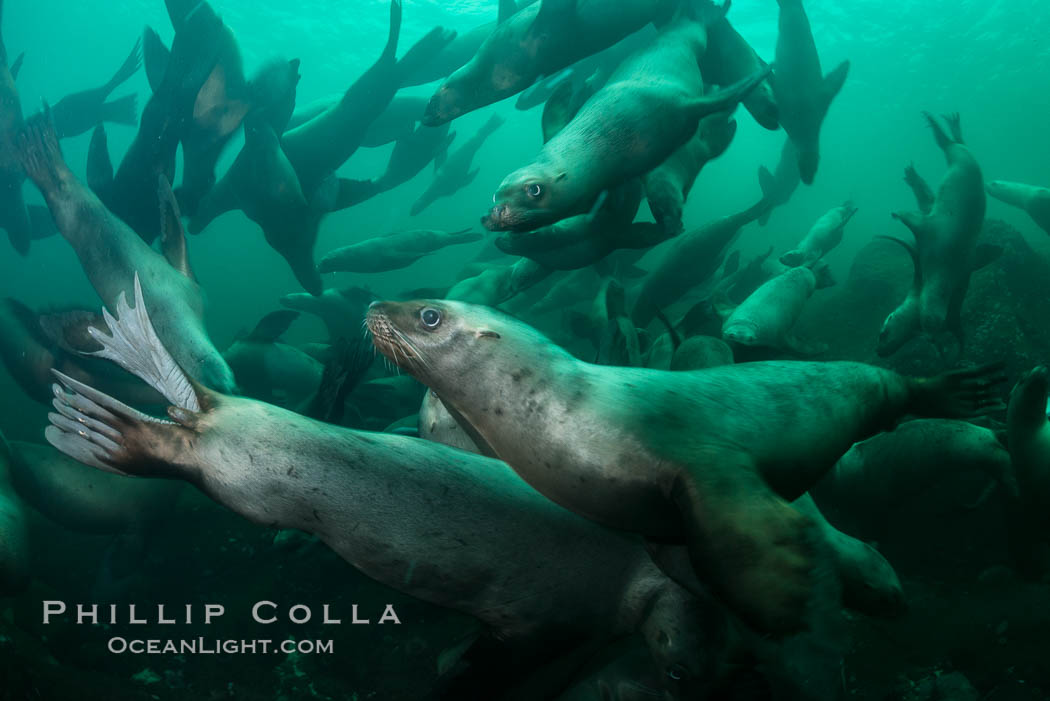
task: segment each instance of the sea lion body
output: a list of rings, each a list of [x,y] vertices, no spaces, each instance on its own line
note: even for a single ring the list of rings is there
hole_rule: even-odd
[[[1026,211],[1035,223],[1046,232],[1050,234],[1050,189],[1021,183],[998,180],[987,183],[986,188],[989,195],[1005,203]]]
[[[696,370],[733,364],[733,351],[725,342],[720,339],[708,336],[698,335],[684,340],[674,352],[668,369],[675,371],[683,371]]]
[[[1007,423],[1009,451],[1025,513],[1044,529],[1050,521],[1046,516],[1050,510],[1050,426],[1046,413],[1048,390],[1050,386],[1050,374],[1044,366],[1040,366],[1021,377],[1010,395]]]
[[[530,259],[520,258],[511,265],[495,268],[490,266],[478,275],[460,280],[446,294],[446,298],[493,306],[497,306],[515,297],[545,279],[554,271]]]
[[[719,85],[728,85],[765,68],[766,64],[749,44],[735,29],[724,15],[708,25],[708,47],[701,59],[700,66],[708,82]],[[770,82],[766,80],[742,100],[743,105],[757,122],[765,129],[774,130],[779,128],[778,109]]]
[[[677,301],[682,295],[714,274],[721,264],[725,252],[738,235],[741,228],[757,218],[763,210],[764,204],[760,203],[741,212],[714,220],[695,230],[682,234],[661,245],[663,251],[657,262],[641,284],[632,314],[635,323],[640,327],[646,327],[652,320],[658,311]]]
[[[21,255],[27,255],[32,238],[31,224],[22,195],[22,185],[25,179],[25,175],[17,157],[15,138],[23,123],[23,118],[19,95],[14,78],[8,65],[8,58],[2,35],[2,4],[0,4],[0,227],[6,230],[13,248]]]
[[[683,209],[696,178],[707,163],[723,154],[728,147],[736,132],[736,123],[727,112],[704,117],[693,137],[676,151],[662,164],[644,176],[646,197],[655,220],[669,232],[678,233],[683,229],[682,220]]]
[[[299,349],[284,343],[259,341],[245,339],[234,343],[223,355],[233,372],[241,392],[246,396],[290,407],[298,406],[316,390],[321,380],[323,367],[319,362]]]
[[[785,265],[798,266],[810,264],[820,259],[839,244],[842,240],[845,226],[858,209],[848,202],[843,205],[830,210],[819,218],[796,248],[784,254],[780,259]]]
[[[578,2],[539,2],[531,4],[508,16],[503,16],[469,61],[450,76],[429,100],[423,120],[424,125],[436,126],[522,91],[534,83],[541,76],[554,74],[579,60],[609,47],[669,12],[673,4],[662,0],[624,0],[613,5],[595,0],[583,0]]]
[[[777,0],[780,8],[775,60],[777,68],[771,79],[780,122],[797,149],[800,176],[803,183],[813,184],[820,156],[819,144],[821,127],[831,102],[841,89],[849,70],[849,61],[844,61],[826,76],[823,75],[810,24],[801,0]]]
[[[474,439],[469,435],[432,390],[428,390],[425,395],[418,416],[419,437],[431,441],[446,445],[476,454],[483,454]]]
[[[444,164],[435,172],[434,179],[424,192],[410,207],[410,214],[414,216],[418,215],[439,198],[451,196],[472,182],[480,172],[480,168],[470,168],[478,151],[485,142],[506,120],[494,113],[473,137],[449,154]]]
[[[805,355],[822,352],[820,347],[804,345],[790,333],[801,314],[805,304],[817,287],[817,277],[807,266],[787,270],[763,284],[730,313],[723,325],[722,334],[725,341],[744,346],[785,349]]]
[[[377,191],[386,191],[411,180],[433,161],[437,170],[447,161],[448,149],[456,134],[449,134],[447,124],[440,127],[428,127],[421,125],[404,135],[397,140],[382,176],[374,181]]]
[[[589,211],[601,192],[653,170],[693,136],[702,118],[731,108],[766,77],[762,71],[719,91],[704,96],[704,82],[696,60],[706,47],[706,29],[703,23],[683,16],[664,30],[657,39],[624,61],[601,89],[589,99],[567,125],[545,143],[534,162],[507,175],[496,192],[494,205],[482,223],[491,230],[532,230],[570,216]]]
[[[481,234],[467,229],[454,232],[421,229],[394,233],[369,239],[331,251],[324,256],[317,267],[321,273],[336,272],[380,273],[407,267],[423,257],[449,246],[471,243],[481,240]]]
[[[14,488],[13,479],[13,454],[4,437],[0,433],[0,596],[14,595],[25,589],[29,580],[29,561],[30,553],[29,536],[25,510]]]
[[[20,139],[21,158],[27,173],[40,190],[60,231],[74,249],[90,282],[103,301],[114,306],[119,296],[130,291],[136,273],[151,284],[151,295],[147,305],[155,316],[158,333],[170,344],[181,366],[194,378],[207,386],[232,391],[235,386],[232,372],[208,336],[203,323],[203,303],[200,286],[153,249],[126,224],[108,210],[99,199],[75,177],[63,160],[56,136],[45,114],[29,119]],[[162,219],[159,205],[153,214],[156,220]]]
[[[330,342],[343,338],[348,339],[356,338],[360,332],[368,304],[376,298],[374,294],[366,289],[358,287],[346,287],[335,289],[326,289],[322,295],[316,296],[303,293],[292,293],[283,296],[279,301],[282,307],[312,314],[320,318],[327,328]]]
[[[529,487],[503,463],[430,442],[391,434],[360,432],[323,424],[261,402],[214,393],[189,383],[148,328],[148,319],[123,304],[116,310],[118,327],[131,344],[100,337],[111,358],[134,363],[139,355],[149,354],[162,369],[154,378],[157,388],[177,404],[168,411],[174,422],[151,419],[79,383],[59,376],[66,389],[56,388],[56,410],[45,437],[62,451],[105,471],[186,480],[217,501],[256,523],[312,532],[349,563],[367,575],[415,597],[475,616],[506,643],[522,645],[560,642],[641,630],[660,670],[676,666],[700,682],[709,671],[699,651],[718,640],[703,639],[712,626],[705,614],[709,604],[697,600],[659,571],[638,539],[603,528],[555,505]],[[83,419],[93,420],[90,430],[76,432]],[[136,305],[143,303],[137,286]]]
[[[822,476],[853,443],[890,427],[906,414],[975,414],[995,404],[990,368],[949,373],[930,380],[909,379],[887,370],[859,363],[763,362],[684,372],[598,366],[579,361],[532,328],[494,310],[445,300],[373,303],[367,319],[377,349],[437,392],[448,408],[459,413],[496,452],[542,493],[572,510],[606,525],[663,539],[686,539],[697,574],[749,623],[765,630],[795,630],[805,616],[800,607],[811,591],[806,568],[811,523],[783,500],[797,498]]]
[[[72,137],[86,132],[105,121],[136,125],[136,98],[134,94],[109,102],[105,102],[110,93],[136,73],[141,64],[140,45],[137,41],[131,52],[117,71],[108,82],[98,88],[82,91],[65,96],[52,107],[52,113],[59,139]]]

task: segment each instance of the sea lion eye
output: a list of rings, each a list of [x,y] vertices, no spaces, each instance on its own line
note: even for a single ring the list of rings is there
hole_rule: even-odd
[[[667,676],[674,681],[680,681],[690,676],[688,671],[682,664],[674,664],[667,669]]]
[[[543,190],[540,184],[536,183],[527,184],[525,189],[528,196],[532,198],[537,198],[541,196]]]
[[[430,329],[435,329],[440,325],[442,318],[440,311],[433,308],[424,308],[420,313],[420,317],[423,325]]]

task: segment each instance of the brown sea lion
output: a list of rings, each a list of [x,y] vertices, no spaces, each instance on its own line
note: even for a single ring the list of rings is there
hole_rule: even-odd
[[[373,303],[367,321],[377,349],[437,393],[444,403],[467,421],[494,451],[540,491],[576,512],[616,528],[688,543],[695,573],[743,619],[762,631],[791,632],[803,626],[812,583],[809,577],[812,523],[787,503],[809,489],[855,442],[892,426],[904,416],[975,416],[1001,404],[996,394],[998,367],[958,370],[931,378],[908,378],[891,371],[860,363],[758,362],[685,372],[599,366],[580,361],[532,328],[492,309],[444,300]]]

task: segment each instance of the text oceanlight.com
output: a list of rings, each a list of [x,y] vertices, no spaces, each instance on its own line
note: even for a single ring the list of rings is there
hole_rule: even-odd
[[[245,640],[229,640],[199,638],[178,640],[136,639],[128,639],[121,637],[112,637],[107,644],[108,651],[115,654],[265,654],[269,653],[330,654],[334,653],[334,640],[299,640],[289,639],[277,641],[267,639]]]

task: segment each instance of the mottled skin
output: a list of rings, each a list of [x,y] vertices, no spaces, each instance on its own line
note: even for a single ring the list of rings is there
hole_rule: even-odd
[[[986,190],[989,195],[1005,203],[1021,209],[1027,212],[1035,223],[1046,232],[1050,234],[1050,189],[1021,183],[998,180],[987,183]]]
[[[513,95],[529,87],[541,76],[555,73],[579,60],[605,49],[669,12],[673,4],[663,0],[622,0],[613,4],[599,0],[577,0],[573,2],[538,2],[523,8],[498,24],[484,41],[469,62],[450,76],[429,100],[423,120],[424,125],[435,126]]]
[[[798,266],[810,264],[820,259],[839,244],[842,240],[845,226],[856,212],[857,208],[848,202],[842,206],[831,209],[817,220],[800,243],[792,250],[781,256],[780,261],[786,265],[793,266]]]
[[[682,215],[684,206],[694,183],[700,172],[707,163],[723,154],[735,135],[737,124],[728,113],[719,113],[703,119],[693,137],[670,156],[666,161],[643,177],[647,199],[654,218],[668,232],[675,234],[683,230]]]
[[[916,268],[915,287],[898,308],[887,317],[880,336],[880,354],[890,354],[919,332],[934,336],[948,329],[958,334],[959,314],[974,266],[977,239],[984,222],[986,199],[980,166],[969,149],[962,143],[958,115],[950,115],[947,119],[951,129],[951,135],[928,113],[923,114],[947,160],[948,168],[939,186],[929,211],[894,212],[893,216],[907,226],[915,237],[914,255]],[[921,207],[926,198],[917,196]],[[918,187],[917,194],[929,189]]]
[[[797,149],[799,170],[802,182],[812,184],[818,167],[820,155],[819,145],[821,128],[831,102],[841,89],[849,70],[849,61],[844,61],[825,77],[822,72],[820,61],[808,19],[801,0],[778,0],[780,11],[775,59],[776,69],[771,79],[781,124]]]
[[[26,176],[17,158],[15,138],[23,123],[19,93],[8,65],[8,57],[2,35],[2,22],[3,4],[0,0],[0,227],[6,230],[13,248],[23,256],[28,253],[32,237],[32,228],[22,195],[22,185]]]
[[[52,113],[59,139],[72,137],[86,132],[105,121],[136,125],[136,99],[133,94],[108,103],[106,101],[111,92],[135,74],[141,64],[140,45],[138,40],[130,53],[117,71],[108,82],[99,87],[70,94],[64,97],[52,107]]]
[[[0,596],[14,595],[25,589],[29,580],[29,538],[26,513],[22,503],[14,490],[13,479],[13,454],[3,435],[0,433]]]
[[[454,232],[421,229],[394,233],[369,239],[331,251],[322,258],[318,266],[320,273],[337,272],[380,273],[407,267],[421,258],[448,246],[472,243],[481,240],[481,234],[467,229]]]
[[[766,77],[762,71],[722,90],[704,96],[704,83],[696,59],[706,48],[707,35],[704,23],[682,17],[664,30],[655,41],[636,52],[619,66],[607,83],[584,104],[574,118],[545,144],[533,162],[507,175],[496,192],[492,209],[482,222],[491,230],[532,230],[567,217],[589,211],[601,192],[651,171],[692,138],[702,118],[731,108]]]
[[[477,133],[448,156],[446,161],[436,172],[433,180],[424,192],[411,206],[410,213],[413,217],[418,215],[437,199],[451,196],[471,183],[480,172],[480,168],[470,168],[478,151],[485,142],[506,120],[494,113],[482,126]]]
[[[804,604],[810,595],[812,523],[788,504],[818,480],[853,443],[892,426],[905,415],[973,415],[994,404],[994,385],[987,368],[950,373],[931,379],[913,379],[861,363],[764,362],[682,372],[598,366],[580,361],[528,326],[489,308],[441,300],[374,303],[367,320],[377,348],[438,394],[449,408],[459,413],[495,451],[540,492],[576,512],[610,526],[665,540],[686,540],[696,574],[743,619],[760,630],[789,633],[804,626]]]
[[[27,173],[40,190],[63,237],[71,244],[89,280],[101,299],[108,305],[114,305],[118,296],[131,290],[136,272],[150,289],[146,304],[154,318],[158,334],[171,348],[181,367],[200,383],[226,391],[233,391],[235,385],[232,373],[204,329],[201,289],[197,283],[181,273],[108,209],[69,169],[63,159],[53,128],[46,115],[38,115],[28,120],[19,140],[20,156]],[[153,214],[159,223],[161,213],[158,205]]]
[[[805,304],[817,287],[817,278],[808,267],[791,268],[766,282],[745,299],[726,319],[722,328],[723,339],[737,345],[784,349],[804,355],[822,352],[827,347],[807,346],[796,339],[791,332],[801,314]]]
[[[355,431],[320,423],[267,404],[195,389],[202,411],[173,407],[168,411],[176,423],[151,421],[80,384],[62,379],[76,394],[56,387],[56,406],[66,417],[53,414],[47,440],[68,450],[90,450],[98,467],[124,474],[185,480],[221,504],[252,521],[270,527],[299,529],[315,535],[362,573],[414,597],[477,617],[501,641],[527,649],[637,631],[643,633],[658,670],[673,669],[701,682],[710,674],[701,651],[712,643],[703,637],[712,627],[708,603],[697,600],[659,571],[638,539],[601,527],[552,503],[532,489],[503,463],[426,441],[396,435]],[[77,416],[102,421],[86,438],[59,427],[75,427]],[[102,434],[119,436],[119,443],[107,443]]]
[[[760,202],[746,210],[714,220],[697,229],[673,238],[661,246],[663,250],[651,271],[642,282],[635,303],[632,316],[637,326],[644,327],[650,323],[658,311],[672,304],[692,288],[700,284],[716,272],[722,261],[726,250],[737,237],[741,228],[756,219],[765,209],[765,204]]]

